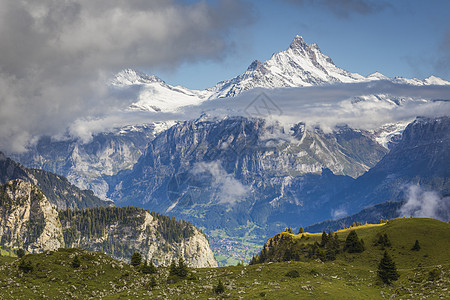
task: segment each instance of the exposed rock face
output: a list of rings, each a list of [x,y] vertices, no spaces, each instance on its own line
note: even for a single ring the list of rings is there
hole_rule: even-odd
[[[156,137],[151,143],[132,171],[112,177],[110,197],[122,205],[134,204],[191,221],[196,225],[211,230],[218,228],[233,230],[256,224],[254,234],[265,237],[267,230],[278,231],[295,222],[311,223],[331,217],[330,211],[327,207],[332,195],[352,182],[352,178],[362,174],[379,161],[387,151],[364,133],[347,127],[342,127],[334,132],[326,133],[316,128],[307,128],[302,122],[287,130],[279,124],[270,124],[262,120],[238,117],[207,121],[203,120],[179,123]]]
[[[108,189],[108,185],[103,177],[113,175],[122,170],[131,169],[143,152],[149,142],[153,139],[155,130],[158,130],[158,124],[153,124],[148,126],[130,126],[119,129],[113,132],[108,132],[97,134],[89,141],[83,141],[79,139],[69,139],[60,141],[45,137],[41,138],[28,152],[21,154],[15,154],[10,157],[30,168],[36,168],[41,169],[67,177],[69,181],[81,189],[88,189],[94,191],[95,195],[105,200]]]
[[[147,259],[152,259],[156,265],[168,266],[173,259],[184,258],[189,267],[216,267],[217,263],[210,248],[209,243],[205,236],[190,223],[171,220],[167,217],[158,215],[154,217],[147,211],[136,208],[99,208],[91,209],[87,222],[79,226],[80,218],[64,218],[63,212],[58,213],[55,206],[50,203],[42,192],[30,183],[17,179],[0,186],[0,245],[16,248],[23,248],[32,253],[39,253],[46,250],[54,250],[64,247],[75,247],[102,252],[122,260],[129,260],[133,251],[138,251]],[[88,210],[75,211],[65,210],[68,215],[76,215]],[[92,228],[102,222],[103,226],[98,233]],[[114,221],[122,215],[127,214],[125,221]],[[101,218],[99,212],[107,212],[109,217]],[[167,219],[173,226],[168,230],[164,231],[168,226]],[[82,231],[77,231],[81,227]]]
[[[67,247],[74,247],[103,252],[118,259],[129,260],[132,254],[136,251],[140,252],[145,259],[153,261],[155,265],[168,266],[175,259],[182,257],[190,267],[216,267],[217,263],[210,248],[209,243],[205,236],[191,224],[187,222],[174,220],[164,216],[152,214],[145,210],[133,207],[111,208],[93,208],[82,211],[61,211],[60,215],[66,244]]]
[[[402,138],[380,162],[366,173],[358,178],[347,188],[337,195],[334,202],[335,207],[345,211],[349,214],[354,214],[365,208],[387,201],[408,201],[408,187],[413,186],[419,186],[426,191],[430,190],[440,194],[442,199],[449,199],[443,196],[450,195],[450,151],[450,117],[441,117],[439,118],[419,118],[407,126],[403,132]],[[441,209],[447,207],[441,203]],[[361,218],[359,222],[365,222]]]
[[[18,179],[9,182],[0,187],[0,235],[2,244],[11,247],[21,247],[32,253],[38,253],[47,250],[55,250],[64,246],[62,227],[58,217],[58,213],[56,209],[47,199],[41,191],[30,183]]]
[[[43,170],[26,168],[18,163],[8,158],[2,153],[0,151],[0,184],[3,184],[11,180],[20,179],[31,183],[39,188],[45,195],[48,200],[59,209],[72,208],[83,208],[95,206],[108,206],[114,204],[110,201],[104,201],[95,196],[90,190],[81,190],[69,182],[65,177],[49,172]]]

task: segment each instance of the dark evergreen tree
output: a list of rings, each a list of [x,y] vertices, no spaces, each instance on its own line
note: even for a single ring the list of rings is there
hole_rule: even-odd
[[[379,264],[378,269],[378,275],[379,277],[384,283],[389,284],[393,281],[394,281],[398,280],[399,276],[395,263],[392,259],[385,250],[384,255]]]
[[[17,250],[16,253],[18,258],[22,258],[25,254],[25,250],[21,248]]]
[[[305,232],[303,228],[304,227],[300,227],[298,234],[301,234]]]
[[[149,289],[154,289],[152,288],[156,287],[157,283],[155,278],[156,277],[152,276],[149,283],[148,284]]]
[[[134,252],[132,256],[131,257],[131,262],[130,262],[132,266],[136,267],[140,265],[142,261],[142,255],[138,252]]]
[[[225,287],[221,281],[220,278],[218,284],[214,289],[214,291],[216,294],[220,294],[224,293],[225,289]]]
[[[181,277],[186,277],[188,274],[189,270],[187,265],[184,261],[182,257],[180,257],[178,262],[177,271],[177,275]]]
[[[151,260],[150,261],[149,265],[146,260],[141,270],[143,274],[153,274],[157,272],[156,268]]]
[[[421,247],[418,240],[416,240],[414,246],[410,249],[413,251],[418,251],[422,248]]]
[[[177,266],[175,260],[173,259],[170,266],[169,267],[169,275],[177,275]]]
[[[330,237],[328,235],[325,231],[323,231],[321,239],[321,246],[324,247],[328,242]]]
[[[348,235],[345,242],[344,251],[346,251],[350,253],[359,253],[364,251],[364,246],[362,242],[359,239],[355,230],[352,230]]]
[[[292,227],[287,227],[289,228],[286,228],[285,232],[292,234],[293,234],[293,232],[291,228]]]
[[[71,264],[71,265],[73,268],[77,268],[81,266],[81,262],[78,255],[75,255],[75,256],[72,261]]]
[[[32,272],[34,268],[31,261],[26,261],[25,259],[21,259],[21,260],[18,266],[19,270],[23,271],[25,273],[30,273]]]

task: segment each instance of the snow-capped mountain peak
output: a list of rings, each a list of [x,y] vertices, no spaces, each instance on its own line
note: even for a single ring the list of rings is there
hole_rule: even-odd
[[[351,73],[335,65],[331,58],[321,52],[317,44],[307,44],[301,36],[297,35],[286,50],[274,53],[270,59],[264,62],[255,59],[249,66],[245,72],[229,80],[221,81],[213,87],[202,91],[188,89],[181,86],[172,86],[155,76],[150,76],[131,69],[124,70],[117,74],[112,81],[112,86],[123,87],[137,85],[142,86],[138,101],[132,105],[131,109],[169,112],[175,111],[184,106],[191,105],[198,105],[204,101],[220,98],[233,97],[245,91],[255,88],[267,88],[300,87],[339,83],[353,83],[380,80],[388,80],[396,84],[421,85],[450,85],[450,82],[434,76],[421,80],[415,78],[409,79],[400,77],[390,78],[378,72],[369,75],[365,77],[357,73]],[[390,101],[396,103],[400,101]]]
[[[141,85],[156,82],[163,84],[166,84],[163,80],[154,75],[148,75],[144,73],[131,69],[125,69],[118,73],[117,73],[111,83],[114,86],[122,87],[126,86],[135,85]]]
[[[350,82],[361,81],[366,78],[358,74],[350,73],[340,68],[336,67],[331,59],[322,53],[317,44],[308,45],[301,36],[297,35],[292,42],[287,50],[276,53],[268,60],[263,63],[256,60],[249,66],[246,72],[230,80],[223,81],[219,83],[214,87],[210,89],[213,93],[212,98],[220,98],[234,96],[244,91],[259,87],[266,88],[299,87],[338,82]]]

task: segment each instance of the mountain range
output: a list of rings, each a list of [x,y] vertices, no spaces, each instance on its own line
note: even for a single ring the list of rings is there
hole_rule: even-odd
[[[444,117],[386,122],[383,126],[370,130],[340,124],[332,129],[306,123],[300,119],[290,124],[276,120],[231,115],[218,117],[205,114],[192,120],[179,120],[118,128],[97,134],[89,141],[69,137],[59,140],[48,137],[42,138],[25,153],[8,155],[28,167],[44,169],[67,177],[73,183],[84,189],[92,189],[97,196],[121,206],[134,205],[187,220],[204,229],[216,254],[227,249],[228,255],[248,259],[267,237],[289,226],[295,228],[364,211],[379,216],[381,211],[370,207],[388,201],[407,201],[407,186],[416,185],[445,197],[449,191],[448,169],[449,117]],[[427,86],[450,85],[447,81],[432,76],[424,80],[387,77],[379,73],[364,76],[341,69],[314,44],[309,45],[298,35],[287,50],[274,54],[267,62],[254,61],[243,74],[202,91],[167,84],[159,78],[128,69],[117,74],[109,84],[115,89],[132,90],[137,97],[127,111],[147,111],[155,114],[177,112],[187,107],[227,100],[257,88],[269,91],[280,91],[300,87],[379,82],[411,86]],[[406,96],[367,93],[351,99],[348,103],[357,115],[357,104],[363,102],[372,107],[406,107],[410,102],[431,103],[437,99],[421,96]],[[399,205],[382,206],[388,216],[392,216]]]
[[[263,88],[267,89],[282,88],[303,87],[341,83],[352,83],[367,82],[383,80],[398,84],[404,84],[416,86],[431,85],[450,85],[450,82],[434,76],[421,80],[415,78],[409,79],[400,77],[390,78],[378,72],[365,76],[347,71],[336,66],[331,58],[322,53],[317,44],[307,44],[301,36],[297,35],[287,50],[276,53],[268,60],[264,62],[256,60],[251,63],[245,72],[231,79],[219,82],[213,87],[203,90],[193,90],[180,86],[171,86],[159,78],[153,75],[149,76],[136,70],[128,69],[119,72],[111,82],[111,85],[120,88],[139,88],[138,100],[129,107],[133,110],[164,112],[171,112],[176,111],[185,106],[198,105],[206,101],[222,98],[234,97],[246,91],[256,88]],[[384,99],[399,102],[395,97],[383,95],[376,95]]]

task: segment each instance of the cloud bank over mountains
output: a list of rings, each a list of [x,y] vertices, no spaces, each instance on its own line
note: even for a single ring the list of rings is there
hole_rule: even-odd
[[[110,113],[128,106],[127,100],[109,91],[105,84],[114,73],[126,67],[154,68],[160,66],[171,68],[188,61],[220,59],[233,47],[226,34],[234,28],[246,25],[252,21],[252,6],[240,0],[220,1],[210,4],[206,2],[191,3],[164,0],[146,1],[103,0],[99,1],[75,0],[13,1],[8,0],[0,2],[0,104],[2,108],[0,114],[0,148],[12,151],[23,151],[25,146],[33,137],[43,134],[55,135],[81,116],[96,116]]]

